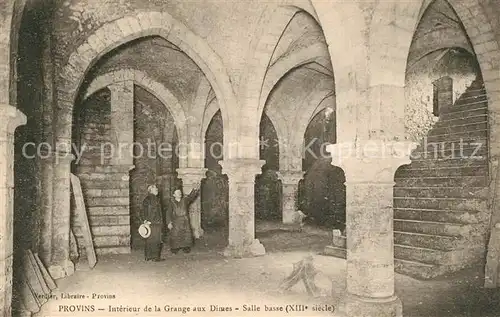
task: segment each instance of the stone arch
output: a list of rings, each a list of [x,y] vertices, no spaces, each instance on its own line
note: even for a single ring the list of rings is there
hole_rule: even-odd
[[[357,91],[366,88],[368,80],[368,53],[365,41],[366,24],[364,15],[357,2],[353,1],[342,2],[342,6],[339,7],[337,1],[310,0],[316,12],[327,43],[335,80],[338,125],[337,126],[337,135],[339,140],[350,142],[365,135],[366,123],[356,116],[356,108],[363,104],[365,100],[360,100]]]
[[[391,41],[388,45],[395,45],[396,42],[405,44],[392,52],[388,60],[379,64],[389,67],[391,63],[395,66],[388,68],[393,70],[393,73],[397,73],[398,82],[404,84],[404,75],[406,71],[406,63],[399,62],[399,57],[407,58],[410,47],[413,34],[421,18],[425,11],[434,1],[422,1],[399,2],[380,2],[376,9],[374,17],[374,23],[377,21],[384,21],[382,26],[375,26],[375,29],[381,29],[379,36],[372,36],[372,38],[381,37]],[[472,45],[480,66],[484,78],[487,91],[494,91],[488,81],[499,79],[498,66],[499,46],[497,42],[491,25],[478,0],[469,1],[451,0],[447,0],[459,17],[463,25]],[[392,13],[391,19],[387,20],[388,13]],[[401,20],[401,15],[406,13],[406,18]],[[394,63],[392,58],[398,58],[398,63]]]
[[[259,125],[262,114],[262,110],[258,112],[262,86],[272,57],[281,36],[293,17],[300,9],[292,6],[275,6],[273,9],[265,11],[260,23],[260,27],[257,32],[250,45],[250,51],[247,57],[247,63],[242,76],[246,81],[241,84],[239,94],[246,103],[241,105],[241,116],[245,118],[245,130],[248,131],[245,136],[258,140],[259,136]],[[258,156],[258,149],[254,148],[255,153],[253,154]]]
[[[217,98],[214,97],[214,98],[209,101],[203,115],[202,129],[201,134],[201,144],[205,144],[205,139],[206,133],[211,121],[214,116],[220,109],[220,108],[218,104]]]
[[[274,107],[270,107],[266,112],[267,115],[269,119],[272,123],[276,131],[279,142],[280,146],[282,142],[287,142],[288,132],[288,128],[286,124],[286,120],[280,112]],[[280,156],[282,155],[280,150]]]
[[[186,142],[188,137],[187,132],[187,128],[188,124],[184,109],[172,92],[163,85],[152,78],[145,73],[141,71],[133,69],[123,69],[106,73],[95,78],[89,85],[84,95],[84,100],[96,92],[114,83],[125,81],[133,81],[135,84],[140,86],[158,98],[169,111],[174,119],[175,124],[180,141]]]
[[[18,0],[14,1],[7,1],[6,15],[4,20],[0,24],[2,31],[0,35],[8,41],[0,43],[0,47],[7,46],[0,50],[2,53],[0,56],[0,60],[5,64],[1,67],[4,69],[5,75],[0,81],[0,91],[3,91],[0,95],[0,103],[4,104],[17,105],[17,64],[19,32],[26,2],[26,0]]]
[[[99,58],[121,45],[132,40],[146,36],[157,35],[164,38],[180,48],[200,67],[211,83],[220,103],[224,121],[231,126],[229,118],[236,101],[229,76],[222,61],[205,41],[191,31],[182,23],[176,20],[166,12],[143,12],[135,16],[128,16],[105,24],[88,37],[86,41],[73,51],[59,74],[59,79],[57,95],[57,101],[59,112],[57,116],[57,132],[59,141],[70,142],[71,136],[72,109],[80,86],[86,73]],[[225,107],[229,105],[233,107]]]
[[[295,118],[294,125],[296,129],[291,130],[290,140],[294,141],[298,144],[302,145],[304,140],[304,135],[306,131],[309,124],[314,117],[326,107],[324,101],[328,98],[335,97],[333,91],[329,90],[323,90],[321,91],[315,91],[313,96],[307,105],[304,109],[304,111],[300,113],[300,115]]]
[[[322,43],[316,43],[292,54],[280,59],[273,65],[269,68],[265,77],[263,85],[261,90],[259,104],[258,112],[262,113],[269,95],[273,88],[284,75],[292,69],[296,68],[314,61],[328,48]]]
[[[490,109],[500,109],[500,93],[497,88],[500,83],[500,48],[490,22],[483,10],[479,0],[466,1],[456,0],[446,0],[455,11],[463,25],[466,33],[471,43],[481,71],[485,85]],[[434,1],[423,0],[412,2],[389,2],[378,6],[376,15],[383,15],[389,5],[395,12],[408,11],[411,18],[403,19],[399,18],[394,20],[400,22],[390,24],[390,20],[388,21],[386,34],[398,34],[397,28],[401,28],[405,30],[411,30],[412,33],[405,32],[405,39],[401,39],[406,43],[411,43],[411,38],[421,18],[425,11]],[[406,63],[394,63],[395,67],[390,67],[396,75],[399,82],[404,84],[404,76],[406,73]],[[500,129],[494,123],[499,120],[493,117],[498,110],[490,110],[491,121],[490,130],[495,132]],[[395,54],[397,56],[408,55],[410,46],[408,45],[403,48],[400,47]],[[500,142],[495,136],[500,133],[490,133],[491,138],[490,147]],[[496,149],[492,149],[491,154],[494,156],[500,156],[500,148]]]
[[[406,1],[400,2],[382,1],[377,4],[370,26],[369,57],[370,55],[369,72],[370,76],[369,81],[369,86],[388,85],[404,87],[408,54],[411,45],[414,32],[418,24],[417,18],[419,14],[421,6],[421,1]]]

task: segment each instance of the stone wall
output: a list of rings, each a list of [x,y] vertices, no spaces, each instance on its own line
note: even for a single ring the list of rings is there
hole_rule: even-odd
[[[453,101],[457,100],[477,76],[478,67],[473,57],[469,54],[461,50],[455,50],[447,52],[442,59],[437,63],[430,63],[431,58],[416,65],[408,71],[406,79],[406,85],[407,105],[405,111],[405,122],[407,133],[412,140],[419,142],[428,132],[437,120],[432,113],[433,111],[433,82],[444,76],[449,76],[453,81]]]

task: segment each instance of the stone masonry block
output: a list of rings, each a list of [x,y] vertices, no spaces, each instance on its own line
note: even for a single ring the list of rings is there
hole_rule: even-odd
[[[99,34],[94,33],[88,37],[87,42],[93,49],[96,52],[101,52],[105,49],[107,45],[106,44],[98,35]]]
[[[137,19],[141,28],[143,31],[148,30],[151,28],[150,12],[142,12],[137,15]]]
[[[134,33],[134,30],[132,29],[130,24],[128,23],[126,18],[122,18],[122,19],[117,20],[116,23],[123,37],[126,37]]]
[[[91,216],[110,215],[129,215],[129,211],[128,206],[107,206],[105,207],[90,207],[89,206],[88,211]]]
[[[128,225],[118,225],[114,226],[92,226],[92,231],[93,235],[97,236],[114,235],[126,235],[130,234],[130,226]]]
[[[150,28],[157,29],[165,29],[165,27],[166,27],[168,31],[169,25],[170,24],[165,24],[165,22],[161,13],[159,12],[151,12],[149,17],[150,21]]]
[[[133,31],[134,34],[140,32],[141,30],[141,26],[138,21],[137,18],[130,16],[126,18],[126,23],[127,21]]]

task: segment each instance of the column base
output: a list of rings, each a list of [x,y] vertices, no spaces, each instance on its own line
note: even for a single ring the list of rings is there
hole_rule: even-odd
[[[301,220],[301,218],[299,212],[294,210],[283,210],[282,217],[282,223],[285,224],[300,224]]]
[[[382,299],[380,298],[371,298],[361,297],[349,294],[347,294],[345,298],[339,303],[334,312],[333,316],[338,317],[403,317],[403,309],[401,300],[396,296]]]
[[[264,247],[258,239],[254,239],[252,244],[248,245],[231,245],[227,246],[223,253],[225,257],[240,258],[246,258],[250,257],[263,256],[266,252]]]
[[[58,279],[66,277],[72,275],[75,271],[75,267],[73,262],[69,260],[68,260],[63,263],[59,265],[50,265],[48,268],[49,273],[53,279]]]

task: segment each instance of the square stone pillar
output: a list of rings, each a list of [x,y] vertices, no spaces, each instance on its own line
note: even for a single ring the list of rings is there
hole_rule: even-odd
[[[299,182],[303,177],[304,173],[303,171],[278,171],[278,177],[281,181],[282,185],[282,222],[285,224],[292,224],[297,223],[301,220],[297,211],[297,202]]]
[[[107,86],[111,92],[111,121],[110,130],[111,142],[114,147],[113,157],[110,161],[110,165],[133,165],[133,156],[134,128],[134,85],[132,81],[126,81]]]
[[[192,168],[181,168],[177,169],[178,176],[182,181],[183,187],[183,191],[185,195],[189,194],[193,189],[200,185],[201,180],[206,177],[207,168],[202,168],[194,167]],[[194,237],[197,239],[203,236],[204,232],[203,228],[201,226],[201,195],[198,195],[192,203],[189,208],[189,215]]]
[[[0,316],[11,316],[12,286],[13,245],[13,224],[14,180],[14,131],[18,126],[26,124],[27,120],[25,115],[15,108],[9,105],[0,105],[0,119],[2,123],[0,126]]]
[[[53,201],[51,231],[51,257],[48,270],[53,279],[59,279],[74,274],[74,264],[70,259],[70,233],[71,193],[71,184],[70,180],[71,168],[71,163],[74,158],[73,154],[60,152],[53,154],[53,160],[54,164],[53,171]]]
[[[394,174],[399,167],[411,163],[409,157],[412,149],[416,148],[416,143],[402,142],[391,142],[378,140],[360,142],[353,144],[337,144],[328,146],[326,150],[332,154],[332,165],[340,167],[344,170],[346,178],[346,224],[347,246],[347,295],[338,307],[337,316],[354,317],[402,317],[402,304],[394,291],[394,248],[393,225],[393,196]]]
[[[228,245],[224,252],[224,256],[238,258],[265,255],[265,248],[255,237],[255,176],[261,173],[261,168],[266,161],[254,159],[232,159],[218,162],[222,167],[222,172],[228,176],[229,194],[229,232]]]

